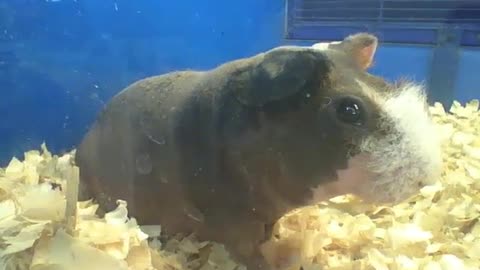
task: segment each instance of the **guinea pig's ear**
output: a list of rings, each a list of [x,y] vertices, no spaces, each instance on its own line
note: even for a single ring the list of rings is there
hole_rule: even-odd
[[[244,105],[251,106],[261,106],[269,102],[282,99],[295,94],[304,88],[307,82],[312,79],[318,70],[319,64],[325,63],[325,58],[321,53],[307,48],[293,47],[280,47],[249,59],[250,64],[233,73],[229,79],[230,85],[235,93],[237,100]]]
[[[358,34],[351,35],[347,37],[340,43],[337,45],[348,53],[353,57],[354,57],[355,61],[361,69],[366,70],[371,67],[378,45],[378,40],[376,36],[366,33],[356,33]]]

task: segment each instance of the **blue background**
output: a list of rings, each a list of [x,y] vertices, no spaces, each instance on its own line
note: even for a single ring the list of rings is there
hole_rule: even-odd
[[[174,1],[150,0],[96,0],[82,1],[64,0],[56,2],[25,0],[2,0],[0,4],[0,24],[5,27],[1,37],[0,50],[15,54],[10,67],[2,69],[0,105],[0,164],[5,165],[13,155],[23,159],[23,152],[38,147],[45,140],[49,149],[57,153],[70,150],[79,142],[100,109],[112,96],[133,81],[147,76],[180,69],[210,69],[223,62],[252,55],[279,45],[290,44],[311,44],[306,42],[293,42],[284,39],[284,23],[285,11],[284,2],[275,0],[209,1],[180,0]],[[377,53],[375,66],[371,71],[392,80],[404,77],[421,81],[427,81],[432,57],[432,49],[427,47],[401,46],[380,46]],[[480,52],[474,49],[462,49],[459,72],[457,78],[454,98],[462,102],[479,97],[480,72]]]

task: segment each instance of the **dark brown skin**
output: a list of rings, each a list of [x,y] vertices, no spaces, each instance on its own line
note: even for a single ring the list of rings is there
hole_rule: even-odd
[[[258,249],[259,244],[270,238],[269,231],[274,223],[289,210],[305,205],[312,197],[311,188],[336,179],[336,170],[346,168],[351,144],[375,127],[375,104],[362,95],[358,85],[353,78],[363,78],[376,88],[388,88],[384,81],[365,73],[365,59],[357,60],[358,52],[377,41],[373,36],[360,35],[355,46],[346,41],[349,46],[325,52],[288,47],[275,49],[252,57],[230,62],[208,72],[183,71],[145,79],[131,85],[112,99],[77,149],[76,160],[80,169],[83,193],[80,199],[95,198],[104,212],[115,209],[117,199],[127,200],[130,214],[142,224],[160,224],[167,234],[195,232],[202,239],[224,243],[233,256],[250,269],[270,269]],[[346,96],[352,96],[366,109],[360,120],[367,123],[360,126],[339,120],[338,113]]]

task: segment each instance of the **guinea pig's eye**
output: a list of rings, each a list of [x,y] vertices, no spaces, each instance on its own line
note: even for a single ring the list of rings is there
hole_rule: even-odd
[[[338,119],[348,124],[361,125],[362,123],[363,113],[358,101],[349,98],[345,98],[343,99],[337,103],[336,112]]]

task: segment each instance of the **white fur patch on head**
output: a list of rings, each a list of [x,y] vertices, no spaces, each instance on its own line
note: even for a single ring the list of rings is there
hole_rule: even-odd
[[[422,187],[431,183],[439,176],[442,164],[440,142],[437,130],[428,113],[425,91],[420,85],[406,84],[383,100],[377,99],[381,109],[381,117],[378,128],[386,133],[382,134],[373,134],[365,138],[360,147],[361,152],[369,154],[368,170],[375,174],[370,191],[370,195],[366,194],[362,195],[375,197],[375,201],[384,202],[398,202],[412,195]]]
[[[325,42],[317,43],[313,45],[312,44],[312,48],[319,50],[327,50],[331,44],[338,44],[342,42],[336,41],[333,42]]]

